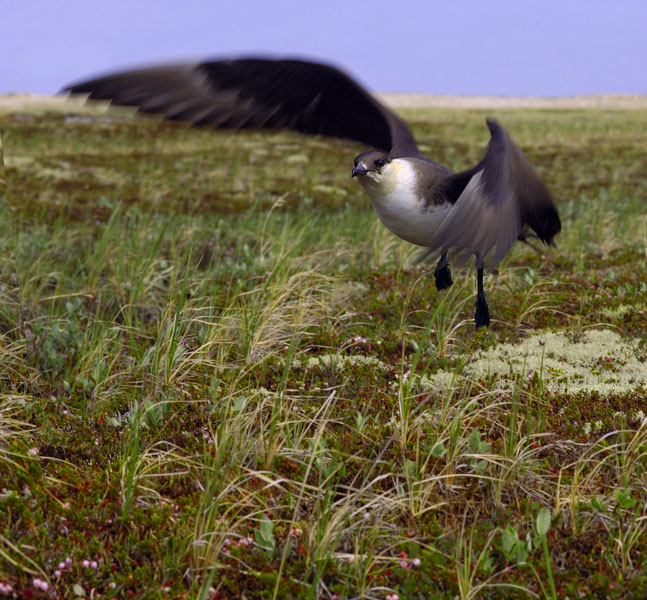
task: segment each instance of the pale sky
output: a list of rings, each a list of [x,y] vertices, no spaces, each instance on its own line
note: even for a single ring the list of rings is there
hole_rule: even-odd
[[[603,93],[647,94],[647,0],[483,0],[271,0],[153,1],[49,0],[4,0],[0,22],[0,46],[4,51],[0,66],[0,92],[54,93],[71,81],[121,68],[171,60],[215,58],[249,54],[314,58],[339,65],[374,91],[463,94],[561,96]]]

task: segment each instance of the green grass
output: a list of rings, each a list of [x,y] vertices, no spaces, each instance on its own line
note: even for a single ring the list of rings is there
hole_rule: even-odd
[[[557,249],[541,255],[520,244],[485,281],[493,320],[490,330],[473,330],[475,279],[472,268],[454,270],[455,286],[438,294],[427,266],[413,266],[417,250],[386,232],[350,175],[356,144],[281,133],[232,134],[151,121],[49,113],[0,116],[8,181],[0,231],[0,582],[11,585],[19,597],[46,597],[33,583],[37,577],[62,597],[211,598],[399,598],[641,597],[647,587],[647,363],[647,159],[644,151],[645,111],[542,111],[494,113],[524,148],[553,191],[564,222]],[[425,152],[457,170],[478,161],[486,142],[485,112],[431,109],[404,112]]]

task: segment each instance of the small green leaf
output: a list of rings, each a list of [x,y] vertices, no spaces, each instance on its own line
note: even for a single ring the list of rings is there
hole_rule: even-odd
[[[509,525],[501,532],[501,547],[506,559],[508,562],[525,563],[527,558],[528,553],[532,548],[532,544],[528,545],[528,540],[525,542],[520,539],[516,528]]]
[[[631,490],[615,490],[614,494],[617,502],[620,507],[626,509],[631,509],[636,505],[637,501],[631,494]]]
[[[256,532],[256,538],[257,542],[267,553],[270,557],[274,553],[275,547],[275,539],[273,535],[273,522],[264,514],[262,514],[259,528]]]
[[[478,452],[480,448],[480,433],[478,429],[474,429],[471,433],[469,437],[469,444],[471,448],[474,452]]]
[[[233,410],[237,413],[241,412],[245,405],[247,399],[243,396],[239,396],[235,398]]]
[[[437,442],[433,447],[431,452],[433,457],[436,458],[440,458],[445,455],[446,450],[443,443],[441,442]]]
[[[508,554],[513,548],[515,544],[516,540],[518,540],[518,535],[516,531],[510,525],[506,529],[502,530],[501,534],[502,542],[502,547],[505,554]]]
[[[478,566],[479,566],[479,570],[483,575],[487,577],[493,573],[495,565],[494,558],[490,555],[485,555],[482,559]]]
[[[472,452],[476,454],[489,452],[491,447],[490,443],[481,440],[481,435],[479,429],[474,429],[470,435],[468,440]]]
[[[605,513],[606,511],[606,507],[602,501],[596,497],[593,497],[591,501],[591,505],[593,509],[597,510],[598,512]]]
[[[406,459],[404,463],[405,472],[408,477],[415,477],[416,473],[416,466],[415,462],[409,459]]]
[[[551,521],[551,517],[550,510],[546,507],[542,507],[539,512],[536,518],[536,527],[537,531],[540,536],[545,536],[550,528]]]
[[[356,426],[359,432],[361,432],[365,427],[370,417],[362,415],[358,410],[356,417]]]

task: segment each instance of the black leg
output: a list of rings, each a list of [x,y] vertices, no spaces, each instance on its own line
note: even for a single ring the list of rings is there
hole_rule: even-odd
[[[490,322],[490,317],[483,284],[483,262],[479,255],[477,257],[477,283],[478,291],[477,289],[476,307],[475,322],[476,328],[483,326],[489,326]]]
[[[451,286],[453,283],[449,266],[446,258],[447,252],[443,252],[434,272],[436,289],[441,290],[445,289]]]

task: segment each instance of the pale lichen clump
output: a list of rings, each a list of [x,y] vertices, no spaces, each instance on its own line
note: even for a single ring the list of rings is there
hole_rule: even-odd
[[[636,307],[632,305],[622,304],[616,307],[604,308],[600,311],[602,315],[608,318],[613,319],[620,319],[626,315],[631,313],[636,310]]]
[[[337,368],[341,370],[358,366],[369,366],[383,372],[390,372],[392,368],[382,361],[373,357],[361,355],[348,355],[326,354],[305,359],[303,365],[306,369],[323,368]]]
[[[393,381],[389,384],[392,390],[407,382],[409,391],[413,393],[436,394],[446,393],[463,381],[452,371],[441,371],[432,375],[411,375],[409,369],[400,376],[401,365],[390,366],[381,360],[374,357],[361,355],[348,355],[327,354],[314,357],[310,357],[302,361],[302,366],[309,370],[320,368],[343,371],[362,366],[367,366],[382,373],[393,375]]]
[[[647,388],[647,365],[636,357],[635,344],[630,340],[626,340],[612,330],[595,330],[591,329],[574,336],[563,333],[546,332],[532,336],[520,344],[503,344],[493,349],[477,354],[474,361],[464,372],[472,378],[493,377],[507,381],[511,385],[514,380],[520,377],[538,377],[547,391],[574,394],[582,392],[596,392],[606,396],[617,395]]]
[[[562,332],[545,332],[530,337],[521,344],[502,344],[493,349],[476,354],[473,361],[460,372],[443,370],[430,375],[409,375],[408,369],[402,382],[409,380],[408,389],[412,393],[442,394],[472,381],[484,378],[493,381],[501,389],[512,389],[516,383],[524,380],[540,382],[545,391],[570,394],[586,392],[596,392],[604,396],[618,395],[639,390],[647,390],[647,364],[637,359],[635,343],[610,330],[589,330],[575,336]],[[343,371],[358,366],[368,366],[383,373],[391,373],[394,377],[390,387],[394,389],[400,386],[399,367],[391,366],[376,358],[368,356],[327,354],[306,359],[302,363],[306,369],[325,368]]]
[[[424,375],[418,377],[416,376],[412,377],[412,383],[409,389],[413,392],[436,395],[449,392],[459,385],[463,383],[462,379],[454,372],[442,370],[430,376]]]

